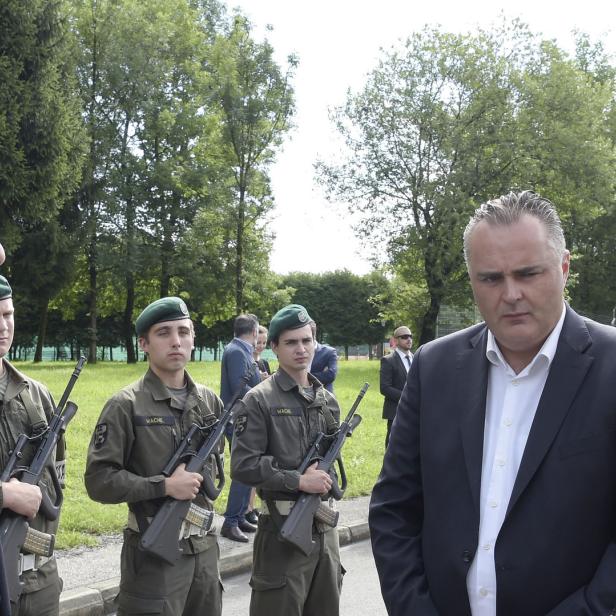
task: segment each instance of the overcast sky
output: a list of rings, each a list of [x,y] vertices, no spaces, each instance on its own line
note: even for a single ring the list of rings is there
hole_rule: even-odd
[[[240,7],[255,25],[257,38],[262,38],[268,23],[274,30],[266,34],[282,63],[290,52],[299,55],[299,64],[294,82],[297,109],[294,121],[296,127],[288,136],[271,172],[272,183],[276,205],[272,226],[276,236],[271,261],[272,269],[277,272],[301,271],[322,272],[345,268],[361,275],[371,270],[352,231],[350,218],[343,205],[330,205],[314,180],[314,164],[317,158],[332,159],[340,147],[328,116],[328,109],[343,104],[348,87],[358,91],[365,81],[365,77],[376,65],[382,48],[387,49],[427,24],[440,26],[449,31],[464,32],[493,24],[502,12],[509,18],[519,17],[530,26],[532,31],[557,40],[561,46],[570,49],[572,45],[571,31],[577,29],[604,40],[612,52],[616,53],[616,7],[607,0],[562,1],[522,0],[515,2],[469,0],[465,2],[448,0],[424,1],[383,0],[379,2],[360,0],[226,0],[229,7]]]

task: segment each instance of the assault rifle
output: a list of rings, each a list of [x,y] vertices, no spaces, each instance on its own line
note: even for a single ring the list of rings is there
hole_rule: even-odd
[[[251,368],[243,376],[235,393],[222,416],[207,426],[193,424],[162,472],[165,477],[170,477],[181,462],[186,462],[185,470],[202,474],[204,480],[199,490],[212,500],[217,498],[225,483],[223,463],[217,448],[227,425],[233,419],[235,403],[243,396],[245,388],[253,374],[255,368]],[[178,500],[172,497],[167,497],[142,535],[139,544],[140,549],[155,555],[170,564],[174,564],[184,552],[179,543],[186,523],[202,528],[203,533],[211,529],[214,518],[214,512],[196,505],[190,500]],[[219,482],[215,485],[207,470],[206,466],[211,456],[214,457]],[[198,433],[205,437],[199,450],[193,449],[193,443]]]
[[[6,482],[15,477],[23,483],[38,485],[59,440],[77,411],[77,405],[67,400],[86,360],[82,355],[77,363],[59,403],[55,409],[47,426],[41,431],[32,435],[21,434],[18,438],[5,468],[0,475],[0,482]],[[52,557],[56,536],[30,528],[27,518],[5,507],[0,515],[0,542],[4,556],[5,570],[9,596],[11,603],[17,604],[22,591],[23,584],[19,580],[22,552],[45,557]],[[39,510],[47,520],[53,521],[58,518],[63,500],[63,491],[55,467],[52,465],[50,474],[56,497],[53,503],[48,492],[43,485],[41,504]],[[26,445],[38,442],[38,446],[29,466],[20,466]]]
[[[340,486],[334,477],[330,492],[337,501],[342,498],[347,485],[347,480],[341,456],[341,451],[345,441],[359,424],[362,418],[355,412],[369,387],[369,383],[365,383],[345,419],[340,425],[338,430],[330,435],[319,434],[298,469],[302,474],[314,461],[318,462],[317,469],[330,473],[337,462],[340,476]],[[315,544],[312,540],[312,528],[314,519],[333,527],[338,523],[338,512],[332,510],[321,501],[321,495],[302,492],[280,529],[280,537],[298,548],[306,555],[310,554]],[[319,449],[324,439],[331,441],[323,457],[319,455]]]

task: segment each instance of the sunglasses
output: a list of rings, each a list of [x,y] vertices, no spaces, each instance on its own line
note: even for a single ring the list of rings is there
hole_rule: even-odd
[[[412,339],[412,335],[399,335],[401,336],[397,336],[397,338],[404,339]]]

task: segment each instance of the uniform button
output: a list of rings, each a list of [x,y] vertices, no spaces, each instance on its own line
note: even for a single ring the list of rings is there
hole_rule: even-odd
[[[518,386],[519,385],[519,381],[515,380],[514,380],[510,383],[514,386]]]
[[[506,427],[510,427],[512,424],[512,419],[508,417],[507,416],[504,420],[504,424]]]
[[[489,506],[492,508],[496,508],[498,505],[498,501],[494,500],[490,500],[489,502]]]
[[[491,548],[491,544],[489,543],[487,543],[482,546],[484,550],[489,551]]]
[[[488,594],[488,590],[484,588],[482,588],[479,590],[479,594],[483,597],[486,597]]]
[[[498,467],[504,467],[505,465],[505,460],[501,458],[500,458],[496,460],[496,463]]]
[[[470,551],[466,550],[465,550],[462,555],[463,562],[467,563],[471,562],[471,555]]]

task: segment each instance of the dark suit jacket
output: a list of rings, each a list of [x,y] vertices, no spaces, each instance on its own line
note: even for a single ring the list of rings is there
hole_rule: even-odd
[[[407,377],[407,372],[399,355],[394,349],[390,354],[385,356],[381,359],[380,372],[380,392],[385,397],[383,407],[383,413],[382,415],[384,419],[393,420],[396,414],[396,409],[402,393]]]
[[[337,374],[337,352],[333,347],[326,345],[318,344],[310,369],[310,373],[322,383],[328,391],[333,392],[333,383]]]
[[[568,616],[609,614],[616,601],[616,329],[582,319],[568,307],[557,350],[536,412],[506,514],[495,547],[498,616]],[[485,355],[487,331],[483,324],[424,345],[415,355],[406,387],[399,405],[381,475],[373,491],[369,517],[372,543],[383,594],[390,616],[470,616],[466,577],[478,544],[480,486],[488,367]]]
[[[253,371],[250,379],[244,387],[244,394],[251,388],[261,382],[260,376],[251,352],[247,348],[243,346],[241,342],[234,338],[225,348],[222,356],[221,367],[221,399],[226,406],[229,403],[235,394],[240,384],[242,378],[249,370]]]

